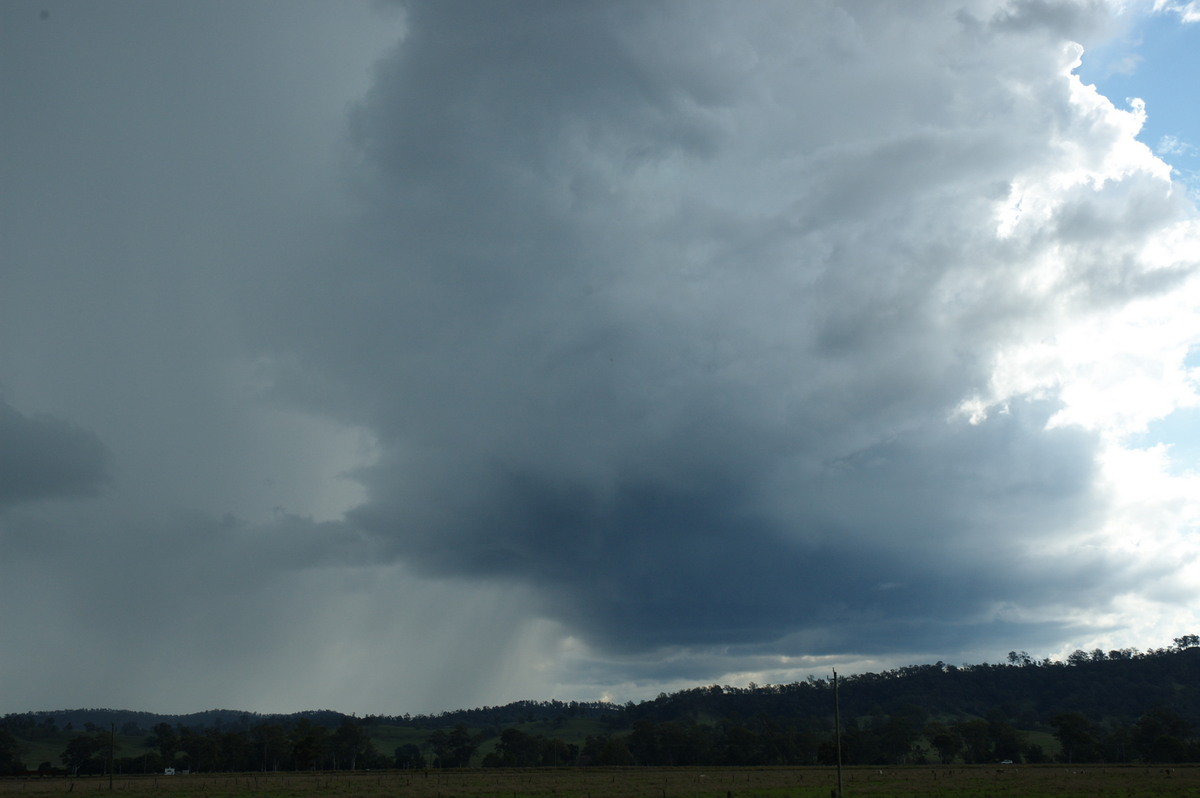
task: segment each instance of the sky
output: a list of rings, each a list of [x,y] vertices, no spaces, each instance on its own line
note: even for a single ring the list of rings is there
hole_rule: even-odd
[[[423,2],[0,0],[0,637],[0,713],[100,706],[176,714],[218,707],[263,712],[424,713],[532,699],[635,701],[699,684],[777,683],[926,662],[1000,662],[1010,650],[1061,658],[1075,649],[1157,648],[1200,628],[1200,220],[1198,196],[1200,9],[1193,3],[1080,0],[725,2]]]
[[[1200,90],[1190,78],[1197,68],[1196,51],[1200,38],[1196,23],[1200,21],[1200,5],[1159,1],[1159,13],[1148,15],[1129,14],[1118,18],[1120,26],[1118,34],[1100,42],[1084,56],[1078,72],[1083,82],[1096,85],[1098,91],[1120,107],[1128,108],[1130,100],[1137,98],[1145,104],[1147,117],[1137,137],[1173,168],[1173,178],[1188,189],[1195,200],[1200,194],[1200,147],[1196,131],[1200,129]]]

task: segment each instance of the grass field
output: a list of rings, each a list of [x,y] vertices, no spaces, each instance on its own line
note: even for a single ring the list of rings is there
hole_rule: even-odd
[[[538,796],[570,798],[827,798],[836,786],[836,771],[830,768],[575,768],[567,769],[513,769],[398,772],[236,774],[120,777],[111,782],[114,795],[291,798],[307,796],[411,796],[415,798],[531,798]],[[867,798],[914,798],[934,795],[955,798],[1072,798],[1195,798],[1200,795],[1200,766],[1171,767],[961,766],[957,767],[847,768],[844,772],[844,796]],[[0,780],[0,796],[75,796],[109,792],[108,777]]]

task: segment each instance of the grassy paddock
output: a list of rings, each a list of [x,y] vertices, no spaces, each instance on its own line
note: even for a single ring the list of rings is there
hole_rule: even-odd
[[[113,794],[132,795],[280,798],[308,796],[411,796],[415,798],[533,798],[540,795],[561,798],[827,798],[836,784],[836,771],[830,768],[573,768],[569,769],[495,769],[483,770],[236,774],[118,777],[113,780]],[[911,798],[934,795],[955,798],[1040,798],[1044,797],[1185,798],[1200,796],[1200,766],[1151,767],[1141,766],[995,766],[848,768],[843,772],[846,798]],[[0,782],[0,796],[75,796],[109,792],[108,777],[7,779]]]

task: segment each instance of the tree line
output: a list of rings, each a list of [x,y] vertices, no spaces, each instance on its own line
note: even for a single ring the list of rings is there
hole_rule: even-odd
[[[89,723],[70,738],[56,763],[43,761],[35,769],[40,772],[91,775],[108,773],[110,768],[117,773],[155,773],[170,768],[200,772],[235,772],[297,770],[347,770],[392,767],[392,761],[376,752],[364,725],[348,718],[335,728],[324,726],[308,718],[302,718],[288,723],[259,723],[248,728],[226,729],[216,726],[199,729],[162,723],[156,724],[145,738],[140,753],[126,756],[114,729],[100,729]],[[20,760],[21,744],[7,727],[0,731],[0,773],[30,772]]]
[[[106,728],[89,720],[59,728],[54,713],[22,713],[0,719],[0,773],[27,772],[23,754],[27,742],[58,740],[71,734],[57,762],[40,762],[38,770],[83,774],[107,772],[158,772],[167,767],[204,771],[563,766],[616,765],[783,765],[832,764],[836,755],[831,680],[812,678],[782,685],[701,686],[626,705],[536,700],[425,716],[354,718],[326,710],[277,717],[212,710],[207,727],[160,721],[146,729],[132,713],[116,713]],[[1060,662],[1011,651],[1006,663],[954,666],[939,662],[840,679],[843,761],[849,764],[1028,762],[1200,762],[1200,636],[1183,635],[1171,647],[1150,650],[1076,651]],[[422,740],[380,752],[371,738],[387,726],[430,732]],[[564,740],[546,733],[571,721],[595,732],[582,739]],[[137,753],[122,753],[116,733],[119,718],[121,738],[142,737]],[[75,719],[103,717],[102,710],[61,713]]]

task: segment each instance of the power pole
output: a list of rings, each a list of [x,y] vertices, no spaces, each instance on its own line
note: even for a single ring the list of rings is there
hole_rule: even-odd
[[[113,775],[115,755],[115,722],[110,723],[110,745],[109,768],[109,790],[113,790]]]
[[[840,718],[840,706],[838,690],[838,683],[836,669],[833,672],[833,686],[835,709],[835,732],[837,764],[837,794],[838,798],[842,798],[843,794],[842,758],[841,743]]]

